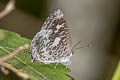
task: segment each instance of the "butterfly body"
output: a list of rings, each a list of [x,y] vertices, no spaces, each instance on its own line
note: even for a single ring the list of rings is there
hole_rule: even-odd
[[[66,66],[70,65],[71,64],[70,57],[72,56],[72,52],[71,43],[69,31],[68,26],[65,20],[64,21],[64,16],[62,12],[58,9],[58,10],[51,14],[47,19],[43,25],[41,31],[36,34],[32,41],[30,49],[31,50],[31,54],[32,62],[36,61],[41,62],[43,62],[45,64],[56,63],[60,63]]]

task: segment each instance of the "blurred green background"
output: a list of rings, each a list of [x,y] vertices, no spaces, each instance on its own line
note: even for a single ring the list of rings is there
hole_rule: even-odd
[[[40,31],[41,28],[43,23],[50,13],[57,9],[61,9],[64,14],[65,18],[66,19],[69,26],[72,42],[73,46],[80,40],[84,41],[85,44],[89,43],[88,42],[92,43],[92,48],[84,48],[77,50],[76,49],[76,53],[72,58],[72,64],[71,66],[72,70],[70,74],[77,80],[109,80],[111,79],[114,72],[118,63],[120,56],[120,1],[118,0],[16,0],[16,9],[8,15],[4,17],[4,18],[0,20],[0,29],[3,29],[19,33],[21,36],[26,37],[30,39],[32,39],[35,34]],[[0,0],[0,11],[2,11],[5,7],[9,0]]]

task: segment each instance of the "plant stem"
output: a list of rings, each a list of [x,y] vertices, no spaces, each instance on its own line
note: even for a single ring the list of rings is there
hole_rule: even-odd
[[[120,60],[117,68],[113,76],[112,80],[120,80]]]

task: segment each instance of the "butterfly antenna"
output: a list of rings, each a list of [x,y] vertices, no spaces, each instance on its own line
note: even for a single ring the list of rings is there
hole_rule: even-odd
[[[73,46],[72,50],[79,45],[82,41],[80,41],[76,44],[74,45],[76,46]]]
[[[76,50],[82,48],[88,48],[92,46],[93,45],[89,44],[87,45],[75,48],[72,50]]]

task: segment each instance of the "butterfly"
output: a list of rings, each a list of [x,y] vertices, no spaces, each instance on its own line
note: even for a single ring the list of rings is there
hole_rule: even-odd
[[[31,61],[34,62],[43,62],[44,64],[57,63],[57,64],[60,63],[66,66],[67,67],[69,67],[71,65],[71,61],[70,59],[72,56],[73,55],[72,48],[69,29],[65,19],[64,20],[64,16],[60,9],[57,10],[50,14],[48,18],[47,18],[40,31],[40,32],[37,33],[33,39],[31,43],[30,49],[31,53],[30,56],[31,54]]]

